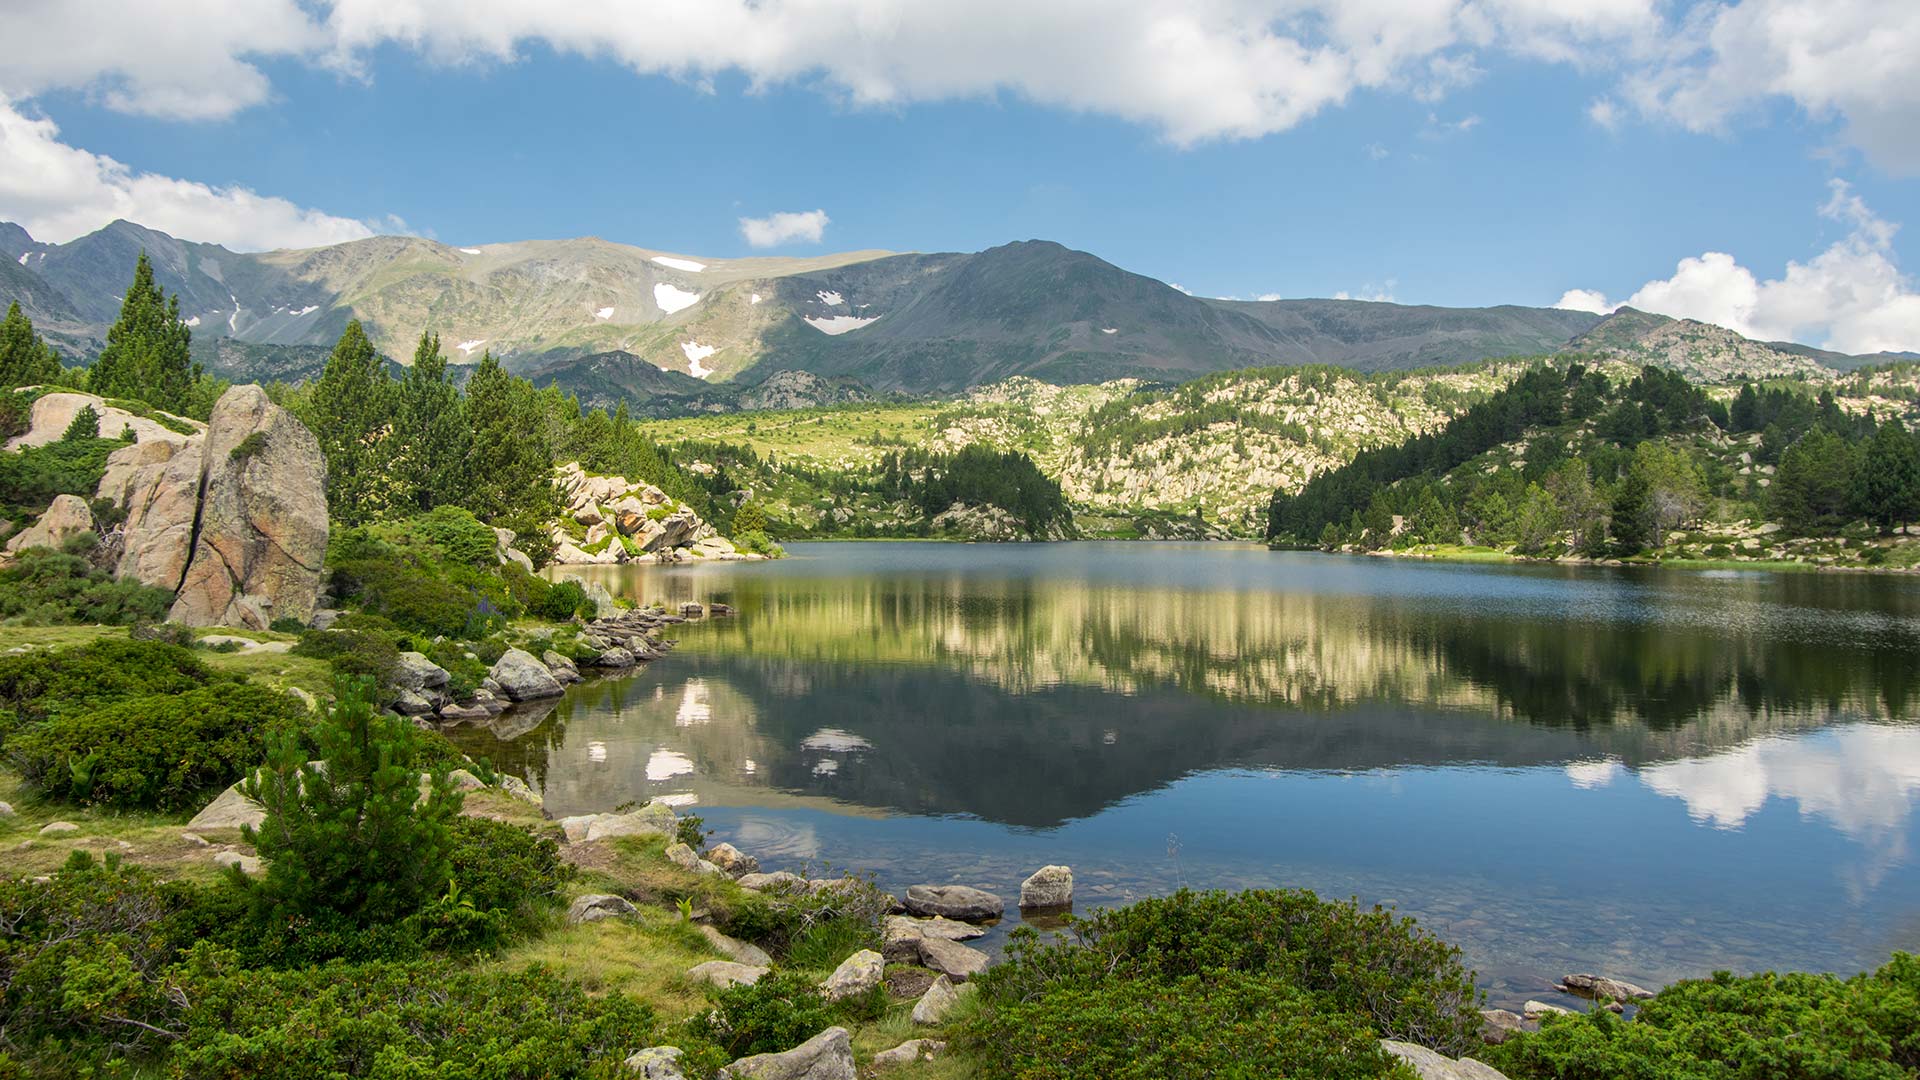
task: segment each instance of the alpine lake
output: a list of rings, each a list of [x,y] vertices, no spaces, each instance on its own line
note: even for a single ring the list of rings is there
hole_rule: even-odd
[[[1496,1007],[1556,998],[1550,985],[1566,972],[1593,971],[1653,987],[1718,970],[1863,970],[1920,945],[1920,578],[1869,575],[1450,563],[1270,551],[1255,545],[1115,542],[1046,544],[794,543],[785,561],[672,567],[563,567],[638,603],[725,602],[739,613],[677,626],[678,649],[642,670],[574,685],[564,697],[450,733],[464,748],[529,779],[555,817],[666,797],[771,869],[869,872],[896,894],[915,882],[976,884],[1009,898],[1009,917],[983,945],[1003,941],[1022,878],[1045,863],[1072,866],[1079,912],[1183,888],[1299,887],[1392,907],[1460,946]]]

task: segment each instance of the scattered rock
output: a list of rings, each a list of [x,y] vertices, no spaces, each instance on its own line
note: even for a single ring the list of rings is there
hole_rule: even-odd
[[[922,919],[905,916],[887,916],[883,928],[883,953],[890,962],[919,963],[919,942],[924,938],[938,938],[950,941],[968,940],[985,935],[987,931],[983,928],[940,917]]]
[[[537,807],[543,806],[543,798],[528,785],[526,781],[517,776],[503,775],[500,779],[499,787],[512,797],[531,804]]]
[[[1568,993],[1589,998],[1605,998],[1620,1002],[1644,1000],[1654,997],[1654,992],[1632,983],[1591,974],[1569,974],[1562,979],[1560,988]]]
[[[807,881],[796,874],[786,871],[778,871],[770,873],[745,873],[736,880],[740,887],[757,891],[780,888],[805,889]]]
[[[1481,1032],[1482,1040],[1489,1044],[1499,1044],[1516,1034],[1532,1031],[1523,1017],[1508,1010],[1500,1009],[1487,1009],[1480,1012],[1484,1022]]]
[[[720,952],[734,962],[750,966],[770,967],[773,961],[769,954],[755,945],[730,937],[711,925],[700,924],[698,928],[701,934]]]
[[[946,1048],[945,1041],[926,1039],[911,1039],[891,1049],[876,1053],[871,1060],[872,1066],[885,1067],[923,1061],[932,1061]]]
[[[401,689],[395,698],[392,708],[403,716],[414,717],[433,715],[437,710],[431,701],[417,690]]]
[[[242,794],[239,784],[235,784],[226,789],[187,823],[187,829],[198,830],[249,826],[258,828],[265,819],[266,807]]]
[[[469,791],[478,790],[487,786],[476,775],[464,768],[455,768],[448,773],[448,779],[455,788],[462,791]]]
[[[614,646],[606,649],[595,658],[594,663],[598,666],[612,668],[626,668],[634,666],[637,662],[633,652],[623,647]]]
[[[205,848],[211,846],[209,841],[195,833],[188,831],[183,831],[180,835],[180,839],[191,846],[201,848]]]
[[[1452,1059],[1427,1048],[1410,1043],[1382,1040],[1379,1045],[1385,1052],[1408,1063],[1420,1080],[1507,1080],[1506,1075],[1473,1058]]]
[[[62,820],[57,820],[48,823],[39,830],[39,835],[48,836],[69,834],[78,832],[80,828],[77,824]]]
[[[984,952],[959,943],[938,938],[924,937],[919,940],[919,957],[924,966],[947,976],[955,982],[963,982],[986,971],[991,962],[990,957]]]
[[[911,1015],[912,1021],[920,1025],[939,1025],[959,1002],[959,993],[946,975],[940,975],[916,1003]]]
[[[570,925],[598,921],[604,919],[630,916],[638,914],[635,906],[624,898],[608,894],[587,894],[575,898],[569,906],[566,920]]]
[[[1019,905],[1022,910],[1067,908],[1071,906],[1073,890],[1073,876],[1069,867],[1061,865],[1046,865],[1022,882]]]
[[[540,659],[558,683],[566,684],[580,681],[581,677],[573,660],[550,649],[544,651]]]
[[[721,1070],[717,1077],[729,1080],[858,1080],[848,1031],[840,1027],[830,1027],[798,1047],[779,1053],[758,1055],[737,1060]]]
[[[627,1070],[645,1080],[687,1080],[678,1063],[683,1052],[680,1048],[671,1046],[659,1046],[640,1050],[626,1058],[624,1064]]]
[[[485,722],[493,716],[493,712],[478,704],[463,705],[456,703],[450,703],[440,707],[438,714],[441,720],[449,723],[470,722]]]
[[[447,686],[450,677],[448,672],[419,652],[407,651],[399,653],[399,664],[394,676],[394,684],[403,689],[416,691]]]
[[[1530,999],[1523,1005],[1523,1014],[1526,1020],[1537,1020],[1549,1014],[1571,1015],[1575,1011],[1561,1006]]]
[[[770,970],[768,966],[750,965],[728,961],[708,961],[689,969],[686,974],[689,979],[722,988],[734,985],[753,985]]]
[[[588,842],[619,836],[673,835],[677,827],[677,817],[671,808],[658,802],[652,802],[637,810],[625,813],[592,815],[582,838]]]
[[[884,962],[880,953],[869,950],[859,950],[844,960],[821,985],[829,1000],[840,1000],[865,994],[880,984],[884,971]]]
[[[10,804],[0,800],[0,818],[11,818],[15,816],[16,812]]]
[[[560,695],[564,690],[545,665],[528,652],[517,648],[509,648],[490,670],[489,677],[497,683],[506,697],[515,702]]]
[[[759,864],[757,858],[743,853],[729,843],[721,843],[708,850],[706,857],[712,863],[736,878],[759,871]]]
[[[905,901],[906,910],[911,914],[926,916],[940,916],[967,922],[985,922],[1000,918],[1004,911],[1004,902],[997,894],[965,886],[914,885],[908,889]]]
[[[215,863],[224,867],[238,867],[241,872],[249,876],[256,876],[263,871],[263,862],[259,857],[241,854],[237,852],[221,851],[213,854],[212,858]]]

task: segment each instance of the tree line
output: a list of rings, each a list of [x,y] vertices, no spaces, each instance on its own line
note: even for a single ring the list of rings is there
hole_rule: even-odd
[[[1920,446],[1898,418],[1848,414],[1827,391],[1815,396],[1784,387],[1743,386],[1729,407],[1674,372],[1649,366],[1621,385],[1578,363],[1531,368],[1508,387],[1431,433],[1361,454],[1345,466],[1314,477],[1297,493],[1277,492],[1269,509],[1269,536],[1280,545],[1328,547],[1471,543],[1533,554],[1633,555],[1662,546],[1667,533],[1702,517],[1716,501],[1739,505],[1797,535],[1819,535],[1862,520],[1886,531],[1920,518]],[[1761,435],[1746,475],[1725,466],[1713,450],[1731,436]],[[1513,468],[1463,468],[1491,450],[1513,444],[1524,456]],[[1770,487],[1760,484],[1760,466],[1777,465]]]

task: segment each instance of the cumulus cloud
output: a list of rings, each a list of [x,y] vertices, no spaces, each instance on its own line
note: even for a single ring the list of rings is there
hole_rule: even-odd
[[[801,212],[777,212],[761,218],[738,218],[739,232],[751,247],[768,248],[798,241],[819,243],[830,218],[823,209]]]
[[[315,246],[370,236],[374,231],[367,223],[338,217],[239,187],[216,188],[201,183],[136,171],[114,159],[63,143],[53,121],[28,116],[0,96],[0,219],[16,221],[42,241],[63,242],[94,230],[116,218],[124,218],[178,236],[244,250]]]
[[[1790,261],[1779,278],[1763,280],[1729,253],[1709,252],[1680,260],[1672,276],[1644,284],[1625,301],[1628,306],[1666,315],[1715,323],[1760,340],[1804,341],[1851,354],[1920,349],[1920,293],[1896,262],[1892,242],[1898,227],[1874,214],[1844,181],[1834,180],[1822,216],[1847,226],[1847,235],[1807,262]],[[1596,290],[1576,289],[1567,291],[1554,306],[1605,313],[1618,306]]]

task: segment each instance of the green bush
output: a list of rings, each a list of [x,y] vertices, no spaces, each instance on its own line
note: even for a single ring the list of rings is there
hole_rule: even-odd
[[[19,553],[14,562],[0,569],[0,619],[30,625],[98,624],[127,625],[165,618],[174,597],[168,590],[147,586],[134,579],[119,580],[94,567],[80,553],[31,547]],[[94,539],[90,533],[74,538],[90,548]]]
[[[837,1012],[812,978],[793,972],[777,971],[765,975],[754,984],[732,986],[716,993],[714,1009],[691,1020],[688,1025],[695,1035],[720,1047],[729,1059],[790,1049],[832,1025]]]
[[[64,439],[12,453],[0,453],[0,516],[17,520],[28,514],[38,514],[59,494],[71,494],[90,499],[98,488],[109,454],[127,444],[120,439]]]
[[[1126,1054],[1132,1039],[1178,1035],[1154,1017],[1155,1001],[1173,1001],[1196,985],[1221,985],[1204,1028],[1194,1027],[1191,1038],[1227,1043],[1265,1025],[1294,1035],[1265,1044],[1272,1061],[1312,1061],[1345,1045],[1351,1030],[1410,1041],[1456,1056],[1478,1046],[1478,995],[1454,948],[1381,909],[1363,910],[1352,902],[1326,902],[1305,890],[1255,890],[1233,893],[1184,891],[1072,921],[1070,938],[1046,942],[1025,928],[1016,931],[1005,961],[979,980],[983,1008],[969,1027],[965,1039],[982,1052],[1008,1063],[1019,1058],[1031,1001],[1048,1000],[1061,1010],[1062,1039],[1099,1032],[1102,1060]],[[1135,993],[1123,1015],[1104,1015],[1104,1000]],[[1244,1011],[1263,1001],[1282,1012],[1263,1021]],[[1097,1070],[1032,1073],[1050,1077],[1106,1075]],[[1257,1070],[1223,1075],[1274,1075]],[[1306,1019],[1320,1013],[1325,1023]]]
[[[1550,1018],[1538,1033],[1519,1035],[1478,1055],[1516,1079],[1609,1080],[1616,1077],[1685,1080],[1909,1080],[1920,1073],[1920,958],[1897,952],[1880,970],[1843,980],[1831,975],[1766,973],[1742,978],[1721,971],[1709,979],[1678,982],[1643,1004],[1631,1023],[1601,1009],[1586,1015]]]
[[[293,655],[326,660],[336,674],[345,677],[370,677],[382,686],[391,683],[399,667],[399,649],[388,636],[371,630],[345,629],[304,631],[290,651]]]
[[[234,782],[262,759],[265,740],[271,732],[294,729],[307,710],[288,695],[254,684],[227,682],[193,689],[183,693],[142,697],[52,719],[15,736],[7,747],[22,775],[52,797],[124,809],[185,810],[201,806],[207,795]]]
[[[479,566],[497,565],[498,540],[492,528],[482,523],[465,509],[450,505],[443,505],[409,520],[405,526],[439,549],[443,557],[451,561]]]
[[[452,822],[453,846],[450,855],[452,878],[462,892],[478,909],[505,911],[521,925],[530,925],[539,906],[557,901],[564,885],[573,877],[574,867],[560,858],[555,841],[518,826],[484,818],[462,816]]]
[[[1375,1034],[1362,1019],[1342,1012],[1323,1012],[1313,996],[1270,977],[1233,972],[1170,979],[1119,979],[1096,985],[1057,983],[1030,1000],[1013,1000],[996,1005],[984,1022],[968,1029],[969,1040],[992,1075],[1029,1080],[1151,1080],[1175,1076],[1202,1076],[1233,1080],[1297,1077],[1338,1080],[1394,1076],[1394,1059],[1379,1050]]]
[[[169,643],[108,638],[80,646],[0,657],[0,736],[48,717],[82,713],[121,700],[149,695],[183,693],[221,680],[185,647]]]
[[[564,581],[551,586],[534,613],[553,621],[567,621],[578,615],[591,619],[596,613],[596,606],[587,597],[586,591],[578,582]]]
[[[458,1077],[462,1080],[535,1080],[612,1075],[625,1054],[651,1043],[657,1021],[648,1006],[623,994],[589,995],[580,985],[537,966],[515,971],[462,968],[440,961],[333,964],[304,970],[258,971],[238,969],[231,954],[200,945],[180,968],[189,1005],[184,1014],[185,1033],[171,1053],[172,1075],[187,1077],[247,1077],[261,1080],[361,1076],[392,1078]]]
[[[781,554],[782,550],[779,545],[773,542],[765,531],[751,530],[735,534],[731,539],[737,549],[743,552],[771,556]]]

